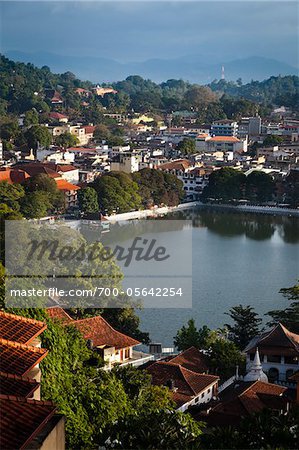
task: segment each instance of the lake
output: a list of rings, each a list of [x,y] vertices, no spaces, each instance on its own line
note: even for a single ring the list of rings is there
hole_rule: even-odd
[[[289,303],[279,292],[280,288],[295,285],[298,278],[299,269],[299,219],[286,216],[276,216],[218,211],[210,209],[196,208],[173,213],[166,218],[192,220],[193,225],[192,244],[192,305],[192,309],[144,309],[138,313],[141,319],[141,329],[149,332],[152,341],[162,343],[163,347],[173,346],[173,339],[178,329],[190,319],[194,318],[198,327],[205,324],[212,328],[222,327],[230,319],[225,314],[231,307],[240,304],[253,306],[266,322],[269,318],[263,315],[270,310],[283,308]]]

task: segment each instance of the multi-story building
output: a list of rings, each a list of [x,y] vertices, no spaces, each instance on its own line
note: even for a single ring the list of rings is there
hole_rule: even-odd
[[[245,350],[246,356],[246,363],[247,371],[249,371],[254,360],[257,348],[259,351],[262,368],[268,377],[269,381],[287,381],[292,374],[299,369],[299,335],[291,332],[280,323],[269,331],[262,334],[253,339],[248,345]]]
[[[241,138],[246,138],[246,136],[249,136],[249,138],[259,136],[261,133],[261,119],[258,115],[254,117],[248,117],[242,118],[240,122],[239,121],[238,132],[238,137]]]
[[[219,121],[214,121],[211,128],[211,135],[214,136],[234,136],[236,137],[238,133],[238,124],[236,121],[228,120],[217,120]]]
[[[131,173],[135,172],[139,170],[139,165],[142,161],[142,158],[140,154],[132,151],[128,152],[124,152],[120,153],[112,159],[110,165],[111,171],[123,172],[127,173]]]

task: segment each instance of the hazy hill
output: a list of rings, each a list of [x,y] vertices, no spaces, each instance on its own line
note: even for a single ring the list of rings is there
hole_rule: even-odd
[[[243,59],[238,59],[231,61],[213,62],[210,57],[206,57],[203,55],[191,55],[168,60],[164,59],[152,59],[141,62],[120,63],[114,60],[100,57],[70,56],[63,56],[51,53],[25,53],[14,51],[6,52],[6,56],[16,61],[25,62],[30,62],[40,67],[46,65],[50,67],[53,72],[62,73],[66,71],[70,71],[76,74],[80,79],[88,79],[94,82],[109,82],[121,80],[132,74],[139,75],[157,82],[172,78],[181,78],[189,81],[193,83],[208,83],[215,79],[219,79],[221,75],[221,65],[224,65],[226,79],[231,80],[242,78],[243,82],[248,82],[252,80],[263,80],[271,76],[286,75],[297,75],[299,70],[283,62],[267,58],[254,56]]]

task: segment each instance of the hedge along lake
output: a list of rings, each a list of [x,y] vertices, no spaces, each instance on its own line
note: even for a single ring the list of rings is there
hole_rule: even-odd
[[[299,218],[279,215],[269,215],[223,211],[198,207],[175,212],[168,214],[166,219],[192,220],[192,309],[145,309],[138,311],[141,321],[141,329],[149,332],[153,342],[162,343],[162,347],[171,347],[176,333],[190,318],[194,318],[198,327],[205,324],[212,328],[222,327],[230,319],[225,314],[231,307],[240,304],[253,306],[258,314],[263,315],[269,311],[286,307],[288,302],[279,292],[280,288],[295,285],[298,278],[299,272]],[[263,316],[265,323],[271,318]]]

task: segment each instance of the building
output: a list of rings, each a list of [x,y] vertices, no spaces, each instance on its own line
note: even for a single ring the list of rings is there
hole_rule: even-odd
[[[238,127],[238,137],[241,138],[246,138],[246,136],[249,136],[249,138],[256,137],[260,135],[261,133],[261,119],[258,115],[254,117],[245,117],[240,120]]]
[[[68,182],[64,179],[60,178],[62,179],[56,179],[56,184],[58,189],[62,192],[63,192],[64,196],[65,209],[68,210],[78,206],[78,191],[80,187]]]
[[[61,123],[67,123],[68,121],[68,117],[65,115],[58,112],[50,112],[49,117],[52,120]]]
[[[208,152],[227,152],[240,153],[247,152],[247,139],[239,139],[234,136],[215,136],[205,141],[206,145],[205,151]]]
[[[219,121],[214,121],[211,128],[211,135],[214,136],[232,136],[237,137],[238,131],[238,124],[236,121],[228,120],[217,120]]]
[[[41,375],[39,364],[48,355],[48,350],[40,347],[39,335],[48,327],[43,322],[0,311],[0,346],[1,350],[0,371],[0,407],[1,411],[0,430],[0,448],[7,450],[25,449],[56,450],[65,450],[65,421],[63,416],[56,413],[56,407],[51,401],[41,401],[40,383]]]
[[[63,100],[61,95],[57,90],[51,89],[46,89],[45,92],[45,97],[50,101],[52,105],[61,105],[63,104]]]
[[[127,152],[122,152],[120,153],[111,160],[110,167],[111,171],[123,172],[127,173],[131,173],[135,172],[139,170],[139,164],[141,163],[142,159],[141,155],[133,151],[125,151]]]
[[[280,323],[269,331],[262,334],[253,339],[244,350],[246,354],[246,365],[247,371],[249,371],[254,360],[256,349],[259,349],[261,364],[263,370],[266,374],[271,382],[286,382],[292,374],[299,369],[299,335],[289,331]]]
[[[146,369],[152,378],[152,384],[168,387],[171,391],[172,398],[176,404],[179,411],[185,411],[192,406],[210,402],[213,398],[217,396],[218,388],[218,383],[219,377],[214,375],[210,375],[206,373],[208,370],[206,361],[204,356],[198,349],[191,347],[177,356],[155,362]]]
[[[116,330],[103,318],[99,316],[77,320],[72,319],[61,307],[54,307],[52,308],[48,308],[47,311],[50,317],[61,321],[66,325],[74,325],[82,334],[84,339],[88,340],[91,348],[102,356],[105,363],[106,368],[110,369],[114,364],[139,366],[153,359],[153,356],[134,350],[134,347],[140,345],[140,342]]]
[[[91,139],[93,138],[93,134],[95,129],[95,126],[84,126],[78,125],[62,124],[60,125],[51,127],[51,126],[48,127],[50,131],[51,131],[54,138],[63,134],[68,133],[72,134],[73,136],[77,137],[79,144],[79,145],[83,146],[88,144]]]
[[[117,91],[110,87],[101,87],[98,85],[92,89],[94,93],[98,96],[103,97],[107,94],[117,94]]]

